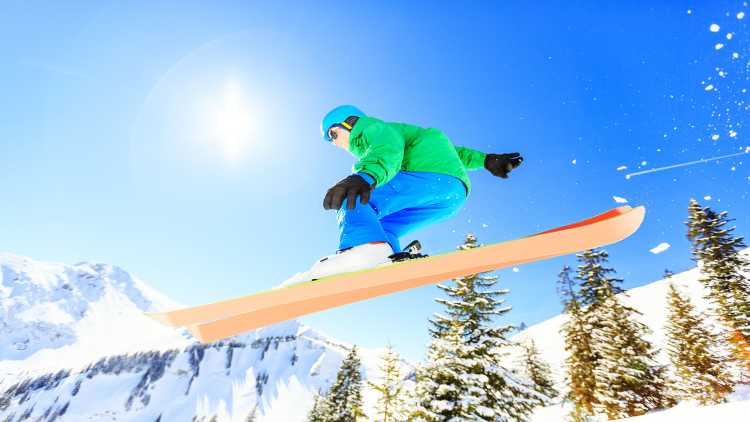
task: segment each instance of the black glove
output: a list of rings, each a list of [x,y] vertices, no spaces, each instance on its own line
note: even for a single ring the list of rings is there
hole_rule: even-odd
[[[486,154],[484,166],[489,171],[495,176],[503,178],[507,178],[510,171],[518,167],[523,161],[523,157],[518,153],[511,153],[507,154]]]
[[[348,199],[347,203],[348,209],[354,209],[356,205],[357,195],[360,195],[360,200],[363,205],[368,203],[371,192],[374,187],[369,184],[365,179],[358,175],[354,174],[342,180],[328,190],[323,203],[324,209],[340,209],[345,198]]]

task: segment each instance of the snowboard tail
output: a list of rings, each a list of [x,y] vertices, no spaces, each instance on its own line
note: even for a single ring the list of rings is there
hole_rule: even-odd
[[[149,314],[152,318],[171,326],[186,326],[198,340],[205,342],[214,341],[257,328],[315,312],[359,301],[450,279],[542,260],[614,243],[626,238],[637,230],[645,217],[645,207],[622,206],[582,221],[521,238],[465,250],[454,251],[422,258],[388,264],[356,272],[337,274],[320,279],[238,298],[164,313]]]

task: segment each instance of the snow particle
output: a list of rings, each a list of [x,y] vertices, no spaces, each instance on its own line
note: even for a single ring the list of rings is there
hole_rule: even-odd
[[[744,12],[738,12],[736,16],[736,18],[741,20],[742,19],[744,18],[745,14]]]
[[[738,59],[739,57],[739,53],[735,52],[733,53],[732,54],[732,58],[734,59]]]
[[[576,165],[577,161],[578,160],[574,159],[570,162],[574,165]]]
[[[720,137],[720,135],[719,134],[715,134],[711,136],[711,139],[715,141],[717,141]]]
[[[732,130],[729,131],[729,136],[733,138],[736,137],[737,133],[736,131]]]
[[[613,200],[617,203],[627,203],[628,201],[627,199],[617,196],[612,196]]]
[[[647,165],[647,161],[643,160],[645,161],[642,161],[640,165],[643,166]]]
[[[666,242],[662,242],[653,248],[649,251],[654,254],[658,254],[665,251],[670,248],[670,244]]]
[[[628,168],[627,167],[626,165],[622,165],[616,168],[617,171],[622,171]]]
[[[512,271],[517,273],[518,272],[520,271],[518,267],[513,267]]]
[[[707,85],[704,89],[706,91],[712,91],[714,88],[715,87],[711,84]]]
[[[720,30],[720,26],[718,24],[714,23],[712,24],[711,24],[709,29],[710,29],[711,32],[718,32]]]
[[[688,9],[687,12],[688,15],[692,14],[692,10],[690,9]]]
[[[723,43],[718,43],[713,47],[717,50],[723,49],[724,45]]]
[[[708,201],[712,199],[712,196],[711,195],[707,195],[702,198],[707,201]]]

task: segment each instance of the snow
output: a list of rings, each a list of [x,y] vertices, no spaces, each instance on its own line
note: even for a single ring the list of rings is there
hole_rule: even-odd
[[[750,410],[750,401],[736,402],[704,407],[689,403],[676,406],[670,409],[664,411],[642,416],[624,419],[622,421],[637,422],[660,422],[683,421],[705,421],[709,420],[720,421],[738,421],[745,420],[747,414]]]
[[[617,420],[625,422],[667,422],[682,421],[686,422],[709,421],[738,421],[745,420],[747,414],[750,410],[750,401],[737,401],[711,406],[700,406],[694,403],[682,403],[669,409],[640,416]],[[529,422],[565,421],[570,410],[567,406],[555,405],[536,410]],[[605,418],[591,418],[590,422],[605,422]]]
[[[711,139],[714,141],[718,141],[716,140],[720,139],[720,135],[718,134],[713,134],[711,137]]]
[[[616,168],[617,171],[622,171],[627,169],[627,166],[626,165],[622,165]]]
[[[704,89],[706,91],[712,91],[714,88],[715,87],[711,84],[707,85]]]
[[[736,14],[736,18],[741,20],[742,19],[745,17],[745,13],[743,12],[739,12]]]
[[[733,33],[727,33],[726,36],[727,40],[731,40],[733,37]]]
[[[714,50],[719,50],[723,48],[724,46],[724,44],[722,43],[716,43],[714,47],[716,49]]]
[[[714,23],[712,23],[709,28],[711,32],[719,32],[720,28],[720,26],[718,24]]]
[[[224,341],[203,345],[193,340],[185,330],[166,327],[145,316],[144,312],[163,311],[181,306],[122,269],[111,265],[86,263],[71,265],[42,262],[3,252],[0,256],[0,397],[10,400],[10,407],[0,407],[0,421],[27,411],[35,421],[48,409],[58,412],[68,403],[64,420],[155,420],[161,415],[163,420],[192,420],[194,416],[216,416],[219,421],[244,421],[257,405],[257,421],[303,421],[312,403],[313,393],[328,387],[334,379],[343,358],[351,346],[320,334],[296,321],[289,321],[249,332]],[[363,380],[380,377],[379,360],[381,350],[360,349]],[[365,411],[374,415],[375,395],[364,387]],[[407,376],[413,372],[413,366],[402,361],[402,373]],[[15,393],[5,391],[13,385],[20,385]]]
[[[628,201],[627,199],[617,196],[612,196],[613,200],[617,203],[627,203]]]
[[[51,362],[60,367],[71,368],[79,367],[105,354],[125,353],[133,349],[133,338],[138,338],[142,346],[162,349],[186,344],[187,340],[182,334],[155,323],[143,313],[181,306],[118,267],[104,264],[80,263],[73,266],[55,263],[41,262],[9,253],[0,253],[0,315],[7,315],[0,322],[0,371],[11,373],[22,364],[25,371],[46,370]]]
[[[653,333],[649,339],[655,346],[661,350],[658,358],[660,362],[667,363],[668,359],[663,346],[666,342],[664,328],[666,321],[666,314],[665,309],[669,283],[671,282],[683,292],[688,295],[698,311],[703,311],[708,308],[703,285],[698,281],[700,273],[697,267],[690,270],[674,274],[671,278],[659,280],[627,291],[627,296],[622,296],[622,303],[635,308],[643,314],[638,317],[640,321],[647,325]],[[512,340],[519,342],[526,342],[533,340],[538,348],[541,356],[551,366],[557,390],[564,390],[563,379],[565,354],[563,339],[559,332],[562,325],[568,318],[562,314],[531,326],[513,336]],[[750,260],[750,247],[741,252],[746,258]],[[508,357],[508,362],[513,362],[520,355],[512,355]]]
[[[665,251],[670,248],[670,244],[666,242],[661,242],[655,247],[649,250],[652,254],[658,254]]]
[[[652,330],[652,335],[648,338],[660,351],[656,358],[665,365],[669,360],[665,350],[666,336],[664,329],[666,323],[666,314],[665,309],[669,283],[674,283],[677,288],[688,296],[699,312],[703,312],[708,309],[703,285],[698,280],[700,275],[697,267],[687,271],[674,274],[671,278],[659,280],[628,291],[622,297],[624,304],[635,308],[642,313],[638,318]],[[638,417],[625,419],[623,421],[643,422],[700,421],[710,420],[725,421],[746,420],[746,415],[750,410],[750,386],[739,386],[737,391],[730,397],[731,403],[707,407],[699,407],[692,403],[683,403],[675,408]],[[557,388],[564,391],[565,357],[563,338],[559,333],[562,325],[568,318],[562,314],[537,324],[533,325],[512,337],[515,342],[534,341],[540,352],[541,357],[550,364]],[[537,409],[530,420],[532,422],[565,421],[570,411],[569,403],[565,403]],[[515,362],[521,355],[520,351],[508,357],[507,362]],[[745,259],[750,258],[750,247],[741,252]],[[709,323],[717,324],[713,317],[708,316]]]
[[[707,201],[708,201],[712,199],[712,196],[710,195],[706,195],[702,198]]]

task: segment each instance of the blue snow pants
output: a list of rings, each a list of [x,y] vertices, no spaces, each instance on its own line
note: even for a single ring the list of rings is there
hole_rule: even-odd
[[[337,218],[340,236],[339,250],[371,242],[384,241],[389,243],[395,253],[401,251],[399,238],[415,230],[448,218],[458,213],[465,202],[467,194],[465,186],[459,178],[449,175],[429,172],[401,171],[383,186],[378,186],[372,192],[368,204],[362,205],[358,195],[355,209],[349,210],[345,199],[337,214]]]

